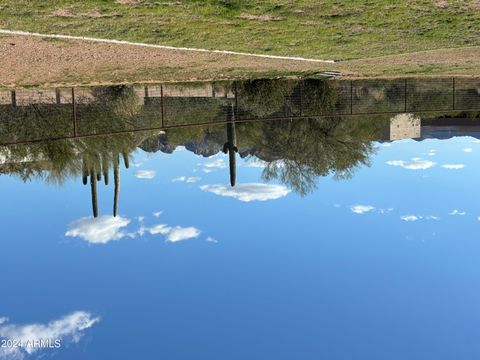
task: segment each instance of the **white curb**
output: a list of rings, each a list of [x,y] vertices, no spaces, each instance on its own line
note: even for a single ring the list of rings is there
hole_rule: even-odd
[[[30,32],[0,29],[0,34],[27,36],[33,36],[47,38],[53,38],[75,40],[79,40],[103,43],[119,44],[163,49],[200,52],[215,53],[233,55],[249,56],[254,57],[274,59],[298,61],[325,63],[335,63],[335,61],[331,60],[312,59],[299,57],[279,56],[274,55],[258,54],[246,53],[222,50],[214,50],[191,48],[178,47],[132,42],[119,40],[103,39],[77,36],[54,34],[43,34]]]

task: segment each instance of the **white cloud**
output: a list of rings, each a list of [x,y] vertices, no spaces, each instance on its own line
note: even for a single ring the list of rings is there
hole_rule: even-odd
[[[198,177],[191,177],[182,176],[172,179],[172,182],[179,182],[194,183],[200,180],[202,178]]]
[[[223,169],[227,167],[227,164],[225,160],[220,158],[221,159],[216,159],[205,163],[204,166],[205,169],[210,170],[218,168],[219,169]]]
[[[166,242],[176,242],[196,238],[200,235],[201,231],[194,227],[181,227],[179,226],[171,227],[165,224],[159,224],[145,230],[149,231],[153,235],[160,234],[166,236]]]
[[[453,211],[449,213],[449,215],[456,216],[462,216],[466,215],[466,212],[464,211],[460,211],[456,209],[453,210]]]
[[[436,154],[436,150],[434,149],[430,149],[428,153],[426,154],[429,156],[435,156]]]
[[[165,224],[158,224],[148,229],[147,230],[153,235],[159,234],[166,235],[167,235],[171,229],[172,228]]]
[[[194,183],[198,182],[201,178],[199,177],[188,177],[186,180],[187,183]]]
[[[87,217],[77,220],[71,224],[65,235],[71,237],[78,237],[85,241],[94,244],[105,244],[113,240],[119,240],[125,237],[132,237],[132,233],[128,233],[123,230],[130,222],[130,220],[122,217],[105,216],[101,216],[97,218],[89,218]]]
[[[132,166],[138,168],[142,166],[148,159],[146,158],[142,158],[144,159],[134,159],[133,164],[132,162]]]
[[[437,221],[441,219],[437,216],[433,215],[422,216],[418,215],[405,215],[400,217],[403,220],[408,222],[412,222],[424,219],[425,220],[433,220]]]
[[[114,240],[119,240],[126,237],[133,238],[144,235],[146,231],[153,235],[161,234],[165,236],[167,242],[175,242],[195,238],[199,236],[201,231],[194,227],[170,226],[166,224],[158,224],[151,227],[147,227],[143,225],[143,218],[138,229],[132,232],[127,232],[124,228],[130,223],[129,219],[118,217],[102,216],[97,218],[82,218],[72,223],[65,235],[72,237],[78,237],[92,244],[105,244]],[[153,213],[154,217],[159,217],[162,211]]]
[[[255,157],[250,157],[244,162],[243,166],[253,168],[264,168],[268,165],[270,164],[270,165],[276,168],[281,168],[285,167],[285,163],[284,160],[276,160],[269,162],[259,159]]]
[[[0,317],[0,325],[8,321],[8,318],[6,317]]]
[[[362,214],[368,212],[369,212],[375,209],[373,206],[367,205],[355,205],[350,208],[352,212],[356,213],[357,214]]]
[[[207,242],[216,243],[218,243],[218,240],[217,240],[210,236],[209,235],[206,239]]]
[[[172,182],[183,182],[187,179],[186,178],[185,176],[182,176],[172,179]]]
[[[77,342],[81,339],[84,331],[100,321],[99,317],[94,317],[89,313],[81,311],[77,311],[57,320],[52,321],[46,324],[29,324],[23,325],[9,324],[7,318],[1,318],[4,320],[0,324],[0,338],[17,342],[20,346],[13,348],[0,348],[0,359],[23,359],[28,355],[35,353],[41,349],[38,343],[40,341],[48,341],[53,344],[58,340],[62,343],[66,341]]]
[[[436,165],[436,163],[431,161],[425,160],[423,160],[419,158],[414,158],[410,161],[397,160],[393,160],[387,161],[387,164],[393,166],[398,166],[406,169],[413,170],[424,170],[432,167]]]
[[[445,164],[441,166],[444,168],[449,169],[462,169],[466,166],[463,164]]]
[[[135,177],[136,177],[140,179],[151,179],[155,178],[156,174],[156,172],[152,170],[137,170],[139,171],[135,172]]]
[[[464,148],[463,151],[469,153],[473,152],[473,149],[471,148]]]
[[[403,215],[405,216],[401,216],[400,218],[405,221],[410,222],[416,221],[422,219],[421,215],[420,217],[419,217],[415,215]]]
[[[200,186],[201,190],[210,192],[221,196],[232,197],[244,202],[274,200],[285,196],[291,191],[282,185],[255,183],[247,183],[243,184],[240,184],[234,187],[218,184]]]
[[[184,228],[179,226],[175,226],[177,227],[172,228],[167,235],[167,241],[170,242],[175,242],[196,238],[200,235],[201,231],[198,229],[194,227],[186,227]]]
[[[257,168],[264,168],[266,167],[268,163],[260,159],[253,157],[245,161],[244,166],[248,167]]]
[[[395,209],[391,208],[386,208],[388,209],[379,209],[380,214],[389,214]]]

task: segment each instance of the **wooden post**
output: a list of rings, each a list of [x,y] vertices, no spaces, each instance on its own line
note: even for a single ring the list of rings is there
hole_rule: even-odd
[[[351,99],[350,110],[351,110],[350,112],[352,116],[353,114],[353,82],[351,79],[350,83],[351,87],[350,91]]]
[[[299,102],[300,112],[300,116],[303,117],[303,100],[304,84],[304,80],[302,80],[300,84],[300,91]]]
[[[147,100],[149,97],[149,91],[148,86],[144,86],[144,104],[147,104]]]
[[[14,90],[12,91],[11,92],[11,103],[13,107],[16,107],[17,106],[16,97],[16,91]]]
[[[71,89],[72,101],[72,114],[73,128],[73,132],[75,138],[77,135],[77,126],[76,109],[75,90],[74,88]]]
[[[61,96],[60,89],[56,88],[58,89],[55,89],[56,99],[56,104],[59,105],[61,104]]]
[[[161,111],[161,123],[163,129],[165,127],[164,118],[164,102],[163,89],[163,85],[161,85],[160,88],[160,93],[161,97],[160,101]]]
[[[238,96],[237,87],[237,83],[235,82],[233,86],[234,94],[235,103],[234,108],[233,119],[234,121],[238,121],[239,120],[238,111]]]
[[[455,95],[456,89],[455,78],[453,78],[452,81],[452,91],[453,89],[452,96],[452,109],[455,110]]]

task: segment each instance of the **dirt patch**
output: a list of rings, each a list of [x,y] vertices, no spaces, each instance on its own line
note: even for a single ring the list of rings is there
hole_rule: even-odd
[[[331,70],[331,64],[276,59],[258,58],[248,56],[178,50],[148,48],[130,45],[98,43],[78,40],[50,41],[38,37],[22,36],[0,37],[0,52],[2,56],[2,67],[0,67],[0,86],[31,86],[54,85],[99,84],[135,82],[182,81],[221,79],[249,76],[274,76]]]
[[[319,22],[311,21],[307,21],[303,22],[300,22],[300,25],[307,26],[319,26],[320,23]]]
[[[446,0],[432,0],[434,6],[441,9],[451,9],[455,6],[454,5],[458,6],[460,11],[480,10],[480,0],[460,0],[454,3],[452,3]]]
[[[433,3],[435,7],[442,9],[446,9],[450,7],[450,5],[448,1],[444,0],[434,0]]]
[[[121,14],[116,12],[108,13],[102,13],[96,10],[85,13],[79,15],[83,17],[94,18],[105,18],[120,17],[123,15]]]
[[[480,0],[473,0],[471,1],[470,1],[468,5],[471,9],[476,10],[480,10]]]
[[[116,4],[125,5],[131,5],[129,6],[141,4],[144,1],[140,0],[116,0],[115,2]]]
[[[50,14],[50,15],[54,17],[76,17],[76,16],[71,10],[67,9],[58,9],[54,11]]]
[[[280,21],[285,19],[282,17],[274,17],[270,15],[255,15],[243,13],[241,15],[237,16],[237,18],[246,20],[265,21]]]
[[[0,86],[61,86],[141,82],[186,81],[256,77],[268,77],[313,74],[325,71],[339,70],[346,78],[358,78],[416,76],[438,76],[451,75],[480,76],[480,47],[448,49],[341,62],[333,64],[250,57],[250,56],[178,50],[149,48],[130,45],[98,43],[78,40],[65,40],[59,41],[27,36],[0,36],[0,50],[3,65],[0,69]]]
[[[54,11],[50,14],[50,16],[55,17],[59,17],[78,18],[82,17],[87,18],[106,18],[119,17],[123,15],[121,14],[116,12],[106,13],[102,13],[97,10],[93,10],[86,13],[82,13],[76,14],[70,9],[66,8],[62,9],[58,9]]]

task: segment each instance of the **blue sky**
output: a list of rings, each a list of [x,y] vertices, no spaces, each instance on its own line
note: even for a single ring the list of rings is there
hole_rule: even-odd
[[[379,145],[371,167],[359,168],[351,180],[318,179],[318,190],[302,198],[279,183],[262,184],[260,163],[251,160],[238,160],[238,187],[230,189],[225,155],[205,159],[180,148],[173,155],[136,151],[132,168],[122,170],[118,219],[111,218],[113,186],[99,186],[100,219],[92,220],[89,187],[81,185],[81,179],[70,179],[62,188],[36,181],[25,184],[15,178],[0,176],[3,198],[0,270],[4,276],[0,304],[0,338],[34,337],[47,333],[62,339],[62,349],[30,351],[24,348],[3,356],[33,358],[46,354],[58,359],[151,359],[269,359],[434,359],[477,358],[480,354],[476,330],[480,321],[478,280],[480,264],[478,189],[480,145],[474,138],[464,137],[447,140],[403,141]]]

